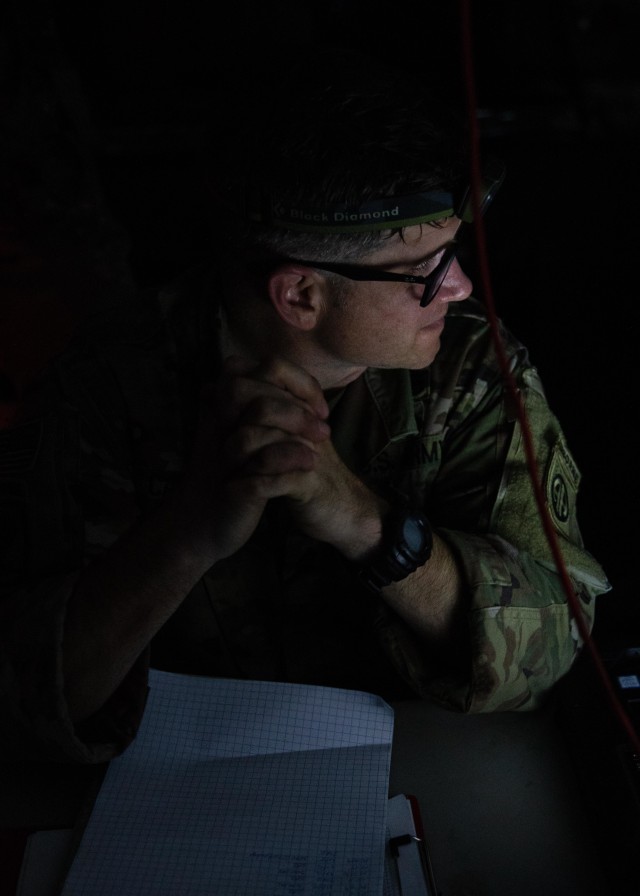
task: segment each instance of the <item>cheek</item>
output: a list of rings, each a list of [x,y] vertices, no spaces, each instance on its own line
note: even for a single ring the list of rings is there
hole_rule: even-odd
[[[407,321],[393,308],[388,305],[384,308],[368,309],[358,317],[353,318],[351,329],[352,336],[364,345],[383,345],[401,338],[407,327]]]
[[[375,317],[377,328],[386,338],[399,340],[412,338],[418,329],[424,326],[424,311],[420,307],[419,302],[410,296],[406,296],[403,301],[389,301],[379,309]]]
[[[371,308],[361,309],[350,308],[334,318],[333,325],[326,333],[326,344],[334,355],[350,362],[367,366],[374,365],[379,361],[389,345],[390,335],[398,327],[398,323],[390,314],[373,313]]]
[[[391,308],[380,313],[367,321],[367,329],[361,331],[360,346],[368,364],[375,366],[401,366],[414,360],[413,355],[417,349],[421,354],[425,347],[423,343],[432,341],[425,338],[414,313]]]
[[[341,309],[336,309],[332,317],[330,338],[336,348],[338,347],[351,356],[357,355],[362,359],[366,354],[370,364],[372,357],[386,358],[387,354],[403,346],[407,347],[413,345],[416,335],[424,324],[425,310],[420,308],[419,301],[409,294],[395,295],[389,292],[388,288],[383,288],[380,292],[371,290],[349,297]],[[374,352],[374,356],[369,356],[367,352]]]

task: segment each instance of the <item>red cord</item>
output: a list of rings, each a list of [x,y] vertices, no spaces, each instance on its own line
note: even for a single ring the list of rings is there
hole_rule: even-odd
[[[470,151],[470,172],[475,234],[479,274],[493,342],[507,390],[513,402],[522,430],[526,457],[537,503],[547,538],[575,621],[604,686],[608,700],[628,736],[635,754],[640,756],[640,738],[615,690],[585,621],[581,606],[570,581],[544,496],[537,467],[531,432],[522,399],[512,374],[500,335],[490,279],[484,224],[480,210],[481,181],[480,144],[472,49],[470,0],[460,0],[461,40],[463,70],[469,129]]]

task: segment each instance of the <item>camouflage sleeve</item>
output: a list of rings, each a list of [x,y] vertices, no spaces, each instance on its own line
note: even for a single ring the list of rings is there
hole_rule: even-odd
[[[66,605],[83,565],[117,535],[117,529],[126,526],[133,512],[130,487],[123,475],[123,459],[117,460],[114,437],[103,422],[104,403],[111,397],[93,388],[95,384],[79,378],[91,399],[83,410],[62,398],[55,377],[45,379],[24,406],[21,422],[0,433],[0,685],[0,757],[98,762],[110,759],[131,741],[140,719],[146,695],[146,662],[144,657],[102,711],[81,727],[75,728],[69,717],[63,693],[62,642]],[[85,438],[89,431],[99,450],[89,451]],[[105,519],[115,520],[109,532],[105,527]]]
[[[578,524],[576,505],[580,475],[561,428],[546,399],[542,384],[523,347],[505,332],[506,345],[532,437],[538,478],[577,605],[569,602],[541,519],[526,459],[523,431],[515,413],[510,412],[497,366],[490,347],[479,350],[474,363],[473,390],[461,389],[462,397],[450,401],[449,433],[433,496],[437,502],[438,531],[457,557],[466,585],[468,605],[466,620],[469,654],[465,680],[444,677],[430,667],[423,650],[408,632],[388,617],[381,621],[382,636],[390,653],[416,691],[458,711],[475,712],[535,709],[553,686],[569,670],[583,646],[575,618],[574,608],[580,612],[589,632],[593,625],[596,596],[611,589],[602,567],[585,548]]]

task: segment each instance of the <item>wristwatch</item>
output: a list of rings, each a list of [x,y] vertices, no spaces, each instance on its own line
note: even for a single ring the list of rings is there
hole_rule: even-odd
[[[362,582],[374,592],[379,593],[383,587],[393,582],[401,581],[427,562],[431,556],[433,544],[432,530],[426,515],[419,511],[413,511],[406,508],[393,508],[383,521],[381,545],[368,561],[360,567],[359,576]]]

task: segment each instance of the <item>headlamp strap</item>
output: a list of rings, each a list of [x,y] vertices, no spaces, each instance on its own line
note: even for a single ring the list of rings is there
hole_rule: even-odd
[[[259,193],[247,197],[246,211],[249,219],[269,226],[305,232],[350,233],[380,230],[410,226],[452,216],[454,212],[454,200],[452,194],[445,192],[427,192],[404,196],[388,197],[368,201],[357,206],[337,204],[320,208],[299,206],[293,203],[275,199]]]

